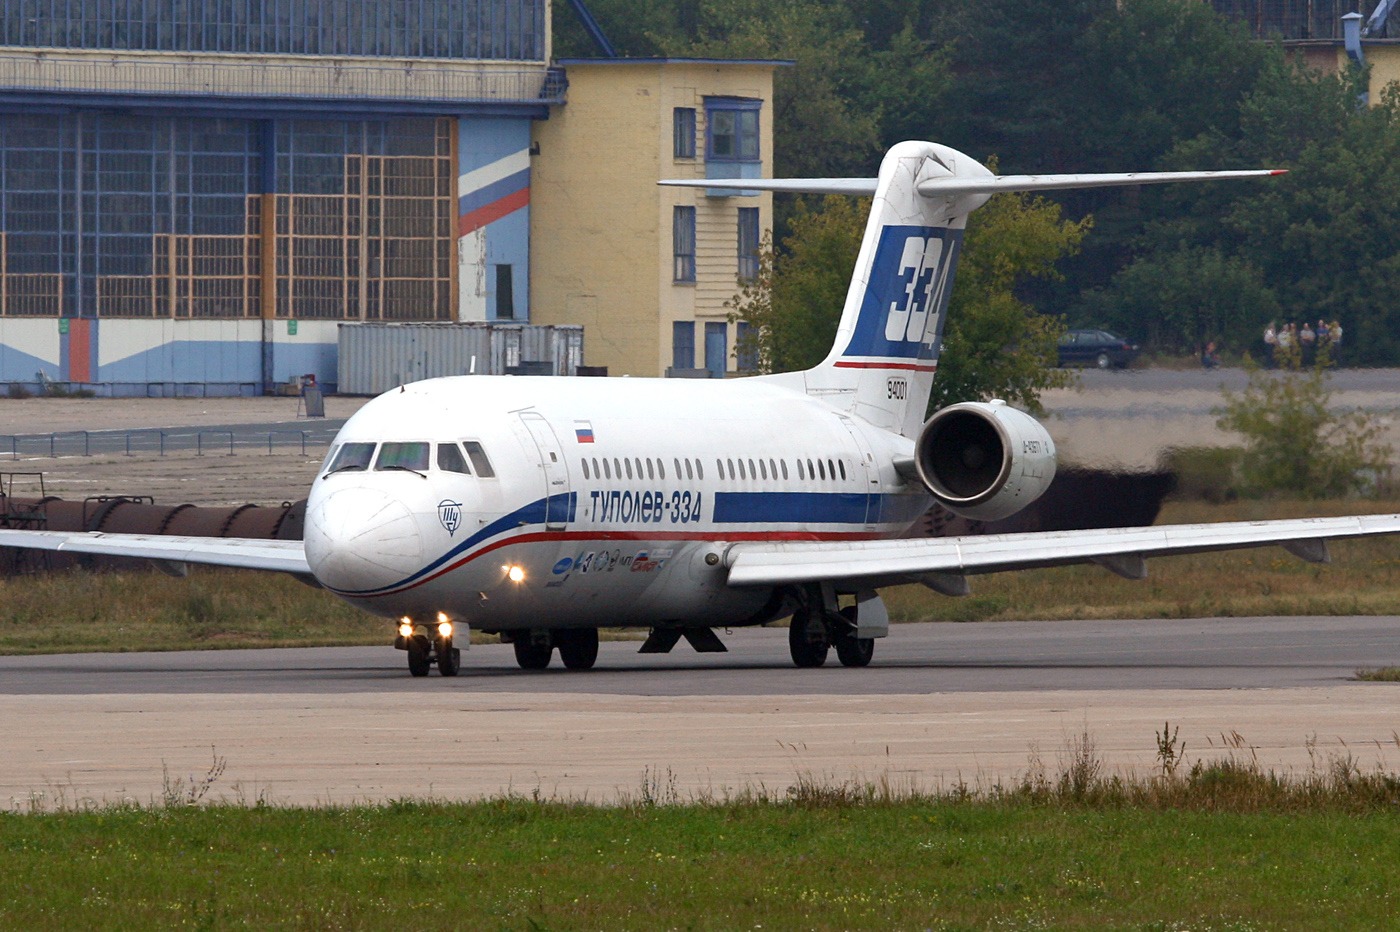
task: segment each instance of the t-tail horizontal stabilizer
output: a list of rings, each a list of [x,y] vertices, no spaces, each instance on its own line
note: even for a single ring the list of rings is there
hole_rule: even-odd
[[[995,175],[972,157],[937,143],[912,141],[897,144],[883,157],[878,178],[760,179],[692,179],[661,181],[662,185],[694,187],[717,191],[868,195],[874,199],[831,352],[820,365],[804,372],[767,377],[794,389],[821,396],[825,402],[882,428],[913,438],[922,425],[938,361],[945,318],[968,215],[996,192],[1036,191],[1264,177],[1281,173],[1273,171],[1151,172],[1100,174]]]

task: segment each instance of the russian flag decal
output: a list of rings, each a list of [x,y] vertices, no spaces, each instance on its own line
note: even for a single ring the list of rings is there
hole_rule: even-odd
[[[578,443],[594,443],[594,434],[590,421],[575,421],[575,426],[576,438]]]

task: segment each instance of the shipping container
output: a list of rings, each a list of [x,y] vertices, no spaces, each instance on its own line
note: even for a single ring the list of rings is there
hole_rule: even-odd
[[[444,376],[480,374],[507,374],[508,370],[539,372],[560,376],[574,376],[583,360],[583,328],[576,325],[543,326],[499,323],[357,323],[340,325],[337,391],[342,394],[375,395],[413,381]]]

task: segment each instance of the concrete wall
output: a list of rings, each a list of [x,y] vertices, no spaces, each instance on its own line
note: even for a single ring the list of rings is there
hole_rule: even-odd
[[[569,84],[568,103],[533,128],[540,153],[534,158],[531,213],[532,263],[532,324],[583,324],[587,333],[586,364],[608,366],[611,375],[659,376],[671,363],[672,322],[696,322],[697,366],[703,361],[704,323],[726,320],[725,302],[737,294],[737,208],[759,206],[761,230],[772,227],[771,195],[709,198],[702,189],[660,188],[654,182],[666,178],[704,178],[705,96],[731,96],[763,100],[759,143],[765,178],[772,175],[772,62],[600,61],[566,63]],[[696,282],[673,282],[672,215],[676,205],[697,206]],[[697,153],[694,159],[673,158],[673,108],[694,107],[697,117]],[[727,342],[732,354],[734,339],[732,325]]]
[[[0,381],[36,386],[44,379],[94,388],[99,394],[118,396],[162,396],[182,394],[242,395],[261,394],[263,321],[255,320],[218,320],[30,319],[0,318]],[[269,331],[270,376],[275,383],[310,373],[329,389],[334,390],[338,321],[297,321],[294,333],[286,320],[272,322]]]

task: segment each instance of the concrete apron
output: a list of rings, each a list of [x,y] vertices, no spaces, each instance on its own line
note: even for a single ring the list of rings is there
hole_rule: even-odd
[[[1353,683],[1322,688],[1238,690],[1079,691],[861,696],[753,696],[655,698],[603,695],[542,696],[528,693],[413,695],[410,710],[383,693],[182,695],[0,696],[0,719],[8,723],[0,750],[0,800],[12,811],[130,802],[146,804],[199,789],[217,755],[227,767],[209,786],[205,801],[309,805],[348,804],[403,799],[469,800],[510,795],[611,803],[645,796],[678,801],[759,791],[778,798],[802,779],[824,784],[886,783],[896,791],[950,789],[963,781],[975,790],[1018,781],[1039,764],[1051,780],[1071,765],[1072,743],[1087,733],[1107,775],[1157,773],[1155,733],[1169,720],[1186,746],[1185,764],[1228,757],[1297,776],[1323,771],[1348,754],[1363,772],[1400,768],[1400,715],[1376,712],[1400,707],[1400,684]]]

